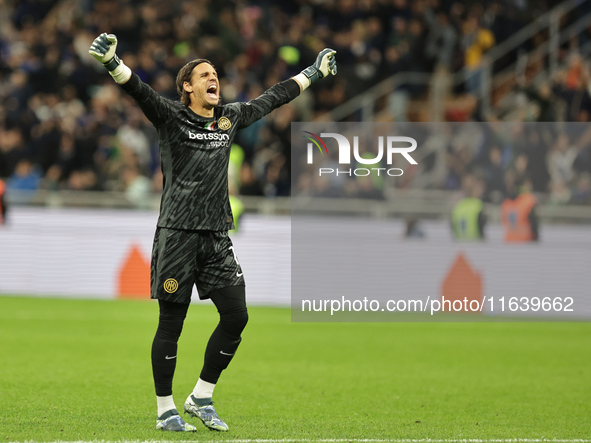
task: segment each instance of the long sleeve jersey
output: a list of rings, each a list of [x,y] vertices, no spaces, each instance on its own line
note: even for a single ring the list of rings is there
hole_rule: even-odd
[[[130,80],[121,86],[130,94],[156,129],[158,134],[163,178],[163,191],[158,222],[158,227],[188,230],[200,230],[223,231],[235,228],[228,196],[228,167],[231,145],[238,130],[252,124],[280,106],[292,100],[299,95],[299,87],[293,79],[278,83],[264,92],[261,96],[246,103],[234,103],[216,106],[213,118],[199,116],[183,103],[163,98],[133,73]]]

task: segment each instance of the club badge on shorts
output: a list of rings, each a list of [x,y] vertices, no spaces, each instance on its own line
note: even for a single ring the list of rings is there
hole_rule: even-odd
[[[178,283],[175,279],[171,278],[169,278],[164,282],[163,286],[164,290],[168,293],[174,293],[178,288]]]

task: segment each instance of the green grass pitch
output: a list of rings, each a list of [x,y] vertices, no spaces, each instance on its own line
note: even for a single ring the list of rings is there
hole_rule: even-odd
[[[150,349],[157,319],[157,305],[152,302],[71,300],[0,297],[0,442],[193,440],[200,441],[267,439],[310,440],[399,439],[558,439],[579,441],[591,438],[591,323],[291,323],[289,310],[253,307],[238,355],[220,380],[215,393],[216,409],[231,428],[228,434],[213,433],[189,417],[199,430],[191,435],[156,432],[155,399],[151,376]],[[191,306],[179,347],[179,355],[174,387],[175,400],[179,410],[198,378],[206,341],[218,318],[213,306]]]

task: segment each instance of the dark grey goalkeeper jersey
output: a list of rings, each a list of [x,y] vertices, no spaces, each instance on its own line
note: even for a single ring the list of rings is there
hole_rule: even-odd
[[[300,93],[298,84],[292,79],[276,84],[257,98],[247,103],[234,103],[215,107],[213,118],[200,117],[180,101],[174,101],[161,97],[149,86],[141,81],[135,73],[122,88],[131,95],[158,132],[164,182],[158,226],[164,228],[220,231],[234,228],[233,219],[228,196],[228,167],[231,145],[238,130],[248,126],[266,115],[276,108],[294,99]]]

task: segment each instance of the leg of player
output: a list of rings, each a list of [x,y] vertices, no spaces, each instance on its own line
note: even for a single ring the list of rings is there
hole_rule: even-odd
[[[214,291],[210,296],[220,315],[220,321],[209,341],[205,352],[204,365],[197,383],[193,391],[186,400],[184,407],[186,412],[192,416],[200,418],[206,427],[212,430],[227,431],[228,427],[218,416],[213,406],[212,398],[214,389],[222,371],[227,368],[235,353],[241,341],[241,334],[247,324],[248,318],[245,297],[245,286],[233,286]]]
[[[158,416],[156,429],[169,431],[196,431],[195,426],[185,423],[177,412],[172,395],[172,384],[177,358],[177,345],[189,305],[159,300],[160,313],[158,326],[153,343],[151,355],[154,381],[157,398]]]

